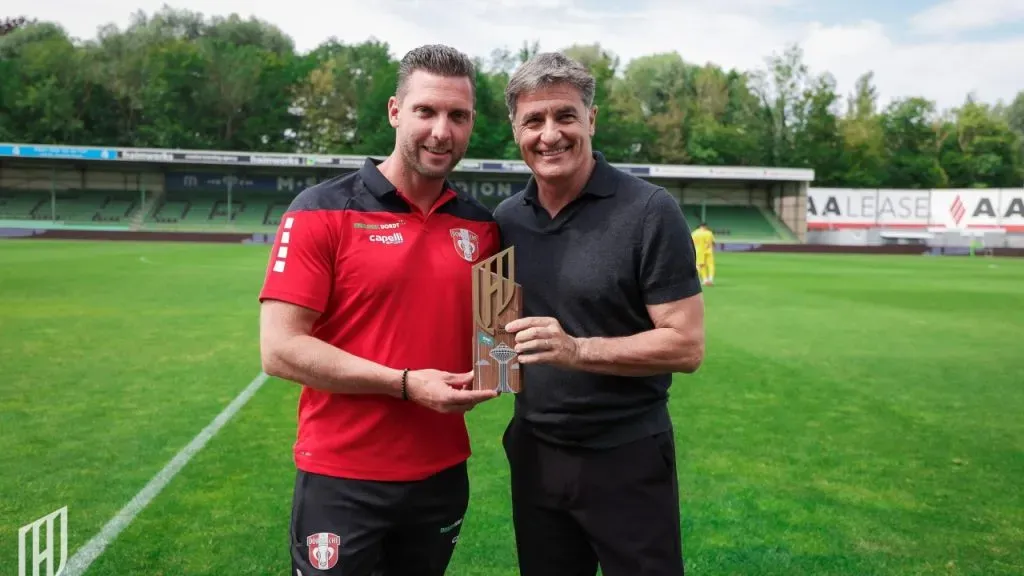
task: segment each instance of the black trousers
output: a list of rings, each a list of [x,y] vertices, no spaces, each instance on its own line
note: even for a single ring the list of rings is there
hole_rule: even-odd
[[[673,433],[666,432],[608,450],[571,450],[545,443],[532,435],[521,420],[513,419],[506,431],[503,441],[510,467],[512,507],[520,572],[522,576],[594,576],[599,565],[604,576],[680,576],[684,573]]]
[[[467,468],[465,462],[419,482],[378,482],[337,478],[298,471],[294,491],[291,525],[291,576],[441,576],[445,573],[458,540],[469,497]]]

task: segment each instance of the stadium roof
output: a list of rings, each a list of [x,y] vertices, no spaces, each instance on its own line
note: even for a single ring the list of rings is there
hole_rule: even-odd
[[[314,168],[358,168],[365,160],[365,156],[218,151],[109,147],[58,146],[31,144],[0,143],[0,158],[105,162],[110,162],[122,166],[130,163],[233,166],[245,167]],[[815,171],[808,169],[759,167],[631,164],[614,163],[616,167],[637,176],[673,179],[710,179],[813,182]],[[509,160],[464,159],[456,166],[456,172],[467,173],[515,174],[529,174],[529,168],[523,161]]]

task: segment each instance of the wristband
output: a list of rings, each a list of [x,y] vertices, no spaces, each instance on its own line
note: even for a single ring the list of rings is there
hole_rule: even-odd
[[[402,377],[401,385],[402,399],[404,400],[408,400],[407,387],[409,368],[403,370]]]

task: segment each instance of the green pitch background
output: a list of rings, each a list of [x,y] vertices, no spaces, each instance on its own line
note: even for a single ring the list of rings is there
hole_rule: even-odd
[[[699,374],[678,378],[670,400],[676,424],[688,573],[699,575],[1007,575],[1024,573],[1024,262],[1004,259],[744,254],[718,254],[717,286],[707,291],[708,359]],[[17,574],[17,528],[66,504],[69,508],[71,550],[88,541],[259,373],[257,295],[269,248],[265,246],[29,241],[0,241],[0,433],[4,465],[0,472],[0,574]],[[96,561],[89,575],[286,574],[297,386],[272,378]],[[492,576],[517,574],[510,522],[506,466],[499,441],[511,404],[505,397],[473,411],[472,503],[450,574]]]

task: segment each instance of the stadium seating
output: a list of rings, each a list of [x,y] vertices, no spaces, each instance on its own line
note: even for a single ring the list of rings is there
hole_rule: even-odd
[[[9,220],[56,221],[68,223],[127,223],[138,209],[140,199],[138,193],[119,191],[60,191],[56,193],[56,203],[52,205],[50,192],[40,191],[4,190],[0,192],[0,219]]]
[[[41,204],[49,204],[46,198],[39,194],[19,194],[5,191],[0,193],[0,219],[11,220],[33,220],[33,215]]]
[[[690,205],[684,205],[683,210],[689,225],[696,228],[702,220],[702,210],[707,223],[715,235],[717,240],[724,241],[738,240],[747,241],[779,241],[785,239],[776,228],[756,206],[735,206],[709,205],[705,207]]]
[[[51,203],[50,193],[45,191],[0,190],[0,220],[46,222],[54,221],[67,225],[131,225],[140,215],[142,227],[202,229],[225,227],[248,231],[258,231],[276,228],[291,199],[287,197],[237,194],[232,199],[230,219],[226,197],[219,194],[200,193],[160,197],[142,206],[140,193],[119,191],[57,191],[55,210]],[[146,211],[144,215],[138,213],[143,207]]]
[[[290,203],[291,198],[278,195],[237,193],[232,195],[230,206],[225,194],[217,193],[189,192],[191,193],[169,193],[160,199],[145,218],[144,226],[156,225],[163,228],[195,229],[226,228],[243,231],[268,231],[276,229],[282,215]]]
[[[138,226],[142,228],[194,230],[201,229],[227,229],[249,232],[267,232],[275,230],[292,199],[289,195],[261,193],[233,193],[231,201],[230,214],[226,195],[221,192],[202,192],[196,191],[161,194],[142,205],[140,193],[128,191],[93,191],[68,190],[56,192],[56,221],[66,225],[93,226],[97,225]],[[771,216],[752,206],[706,205],[683,205],[683,213],[693,229],[700,223],[703,215],[719,241],[788,241],[792,239],[783,226],[770,221]],[[54,220],[51,210],[50,193],[46,191],[0,190],[0,220],[28,220],[39,222]]]

